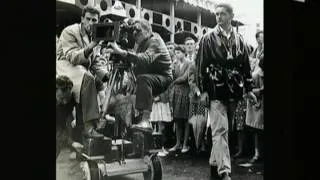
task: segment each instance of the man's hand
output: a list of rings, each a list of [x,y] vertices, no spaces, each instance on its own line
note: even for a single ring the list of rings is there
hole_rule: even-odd
[[[160,101],[160,97],[159,96],[155,96],[157,97],[154,97],[154,101],[156,102]]]
[[[94,41],[91,41],[89,45],[85,48],[84,53],[85,57],[88,58],[91,53],[92,53],[94,48],[98,45],[98,43]]]
[[[77,152],[81,152],[81,150],[85,147],[83,145],[77,142],[73,142],[72,145],[72,146]]]
[[[91,41],[89,45],[87,46],[88,48],[93,50],[93,48],[95,48],[98,44],[99,43],[95,41]]]
[[[209,97],[207,92],[205,92],[201,95],[200,100],[200,104],[205,105],[203,106],[208,106],[209,102]]]
[[[107,45],[107,47],[109,47],[106,51],[106,52],[114,54],[118,54],[124,57],[127,56],[127,52],[119,47],[116,42],[109,42]]]

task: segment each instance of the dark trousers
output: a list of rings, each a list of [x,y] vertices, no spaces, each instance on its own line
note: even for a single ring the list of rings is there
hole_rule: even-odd
[[[91,74],[87,73],[84,75],[81,87],[80,94],[80,101],[81,102],[76,105],[76,115],[77,125],[83,126],[83,123],[85,123],[89,121],[98,120],[100,117],[98,104],[97,95],[97,90],[94,77]]]
[[[68,147],[71,147],[72,142],[72,138],[70,137],[71,133],[71,126],[72,116],[68,115],[72,113],[71,110],[68,114],[69,109],[66,108],[64,109],[57,107],[56,108],[57,112],[56,119],[57,122],[56,127],[56,158],[59,156],[61,149]],[[63,114],[66,113],[66,116],[59,116],[59,114]]]
[[[83,79],[80,92],[80,103],[76,104],[76,124],[77,124],[75,128],[71,128],[71,121],[74,119],[66,119],[73,116],[66,116],[72,113],[72,108],[57,108],[57,115],[56,115],[58,119],[56,121],[65,126],[58,126],[56,133],[56,157],[58,157],[60,151],[63,147],[70,146],[72,141],[82,142],[82,137],[81,132],[83,128],[83,124],[86,122],[99,119],[100,115],[99,116],[99,111],[97,97],[97,87],[95,82],[95,78],[89,73],[85,73]]]
[[[172,81],[172,78],[170,77],[165,76],[156,74],[142,74],[137,76],[137,81],[136,102],[136,109],[141,110],[147,110],[152,111],[153,96],[156,96],[164,92],[169,86]]]

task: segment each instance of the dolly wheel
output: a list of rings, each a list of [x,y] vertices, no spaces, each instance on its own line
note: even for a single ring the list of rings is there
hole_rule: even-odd
[[[82,162],[81,165],[80,164],[83,174],[83,180],[102,180],[101,175],[99,169],[97,165],[97,163],[90,161],[84,161],[86,162]]]
[[[145,180],[161,180],[162,178],[162,166],[160,160],[157,155],[152,155],[149,160],[149,164],[148,162],[150,168],[147,172],[143,173],[144,179]]]

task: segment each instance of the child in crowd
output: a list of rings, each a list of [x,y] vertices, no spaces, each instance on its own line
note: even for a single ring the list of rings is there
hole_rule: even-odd
[[[157,154],[160,156],[166,156],[168,153],[165,148],[165,145],[168,141],[168,134],[169,136],[168,130],[169,130],[168,126],[169,124],[172,120],[171,110],[169,102],[169,90],[168,88],[165,92],[154,98],[154,102],[152,108],[151,117],[151,121],[154,127],[154,134],[158,134],[158,132],[161,136],[161,141],[162,150]]]

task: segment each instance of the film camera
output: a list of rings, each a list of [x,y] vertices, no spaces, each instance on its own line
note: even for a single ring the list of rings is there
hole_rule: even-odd
[[[107,47],[108,42],[116,42],[120,47],[121,48],[126,50],[135,48],[134,47],[135,41],[134,42],[133,34],[134,28],[133,23],[127,23],[123,21],[117,21],[113,22],[107,22],[95,24],[93,26],[93,40],[98,41],[103,41],[102,45],[102,48]],[[131,66],[126,62],[121,61],[121,57],[120,55],[112,54],[110,57],[110,61],[114,62],[116,64],[121,64],[121,69],[127,69]]]
[[[118,21],[116,22],[109,22],[94,24],[93,27],[93,39],[96,41],[103,41],[103,45],[105,45],[106,46],[108,42],[117,42],[118,45],[123,49],[133,49],[135,43],[134,41],[133,34],[134,28],[132,24],[130,24],[123,22]]]

